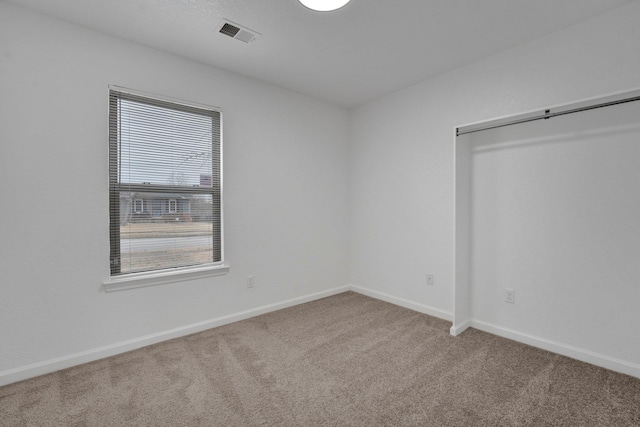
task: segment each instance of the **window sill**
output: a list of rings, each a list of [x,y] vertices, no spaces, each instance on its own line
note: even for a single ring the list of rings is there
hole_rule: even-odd
[[[103,282],[103,288],[105,292],[111,292],[165,284],[197,279],[207,277],[224,275],[228,273],[230,266],[226,265],[217,265],[192,268],[176,269],[172,270],[148,273],[136,273],[112,277]]]

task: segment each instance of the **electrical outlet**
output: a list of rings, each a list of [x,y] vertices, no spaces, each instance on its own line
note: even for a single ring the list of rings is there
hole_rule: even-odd
[[[515,290],[513,289],[504,288],[504,298],[505,302],[512,304],[515,304]]]
[[[434,286],[434,275],[430,274],[427,274],[427,285],[432,286]]]
[[[247,280],[246,284],[247,288],[253,288],[254,284],[254,276],[252,275],[248,276],[247,275]]]

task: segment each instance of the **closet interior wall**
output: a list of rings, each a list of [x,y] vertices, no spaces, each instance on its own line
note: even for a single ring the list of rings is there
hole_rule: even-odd
[[[456,274],[453,335],[457,335],[470,326],[492,332],[638,376],[640,372],[640,338],[634,325],[640,324],[640,285],[640,167],[640,102],[631,102],[592,110],[462,135],[456,138]],[[506,290],[514,290],[515,303],[505,302]]]

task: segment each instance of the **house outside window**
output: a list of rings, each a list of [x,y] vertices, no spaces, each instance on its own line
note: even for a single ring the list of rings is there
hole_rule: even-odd
[[[213,107],[190,104],[112,86],[109,92],[109,142],[110,162],[109,175],[110,197],[110,261],[111,277],[159,271],[223,265],[222,229],[221,112]]]

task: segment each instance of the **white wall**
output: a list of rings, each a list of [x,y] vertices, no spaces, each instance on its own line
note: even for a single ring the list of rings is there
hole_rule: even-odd
[[[306,296],[348,284],[348,210],[347,174],[349,113],[344,109],[288,91],[32,13],[0,2],[0,180],[2,184],[0,234],[0,373],[107,346],[298,297]],[[101,292],[101,282],[109,276],[108,232],[107,87],[111,84],[220,107],[224,110],[225,222],[227,262],[232,266],[229,275],[113,293]],[[245,281],[248,274],[255,275],[255,289],[246,289]]]
[[[449,313],[453,310],[454,249],[454,127],[624,90],[640,86],[640,1],[556,33],[437,77],[356,109],[354,113],[350,157],[350,232],[351,276],[353,284]],[[535,333],[547,339],[553,326],[570,318],[571,310],[560,310]],[[579,344],[589,351],[603,350],[607,341],[593,337]],[[617,354],[621,357],[640,353],[640,347],[635,342],[634,347]],[[435,287],[427,287],[425,277],[427,273],[435,274]],[[494,319],[499,326],[508,327],[508,319]],[[620,305],[621,310],[629,309],[628,305]]]

